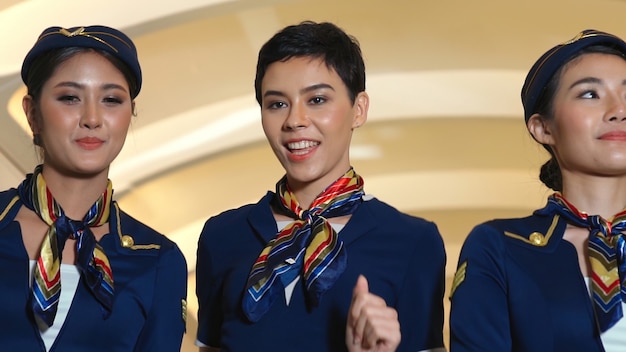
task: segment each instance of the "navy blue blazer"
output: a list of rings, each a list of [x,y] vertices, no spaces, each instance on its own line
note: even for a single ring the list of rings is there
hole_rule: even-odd
[[[544,210],[539,210],[527,218],[493,220],[475,227],[466,239],[460,255],[458,268],[451,291],[451,314],[450,318],[451,352],[468,351],[558,351],[583,352],[604,351],[595,322],[590,296],[579,268],[576,250],[571,243],[562,238],[567,222],[556,214],[549,214]]]
[[[442,239],[434,223],[403,214],[386,204],[375,199],[363,202],[339,234],[347,249],[347,268],[331,289],[323,295],[319,307],[307,308],[301,279],[297,284],[288,307],[284,301],[276,301],[260,321],[251,324],[242,313],[241,303],[250,269],[267,242],[274,238],[279,231],[269,204],[274,193],[269,192],[258,203],[227,211],[208,220],[199,239],[196,279],[199,310],[198,340],[212,347],[219,347],[224,351],[345,351],[346,314],[350,306],[353,288],[360,273],[368,279],[370,292],[380,296],[398,311],[402,337],[398,351],[416,351],[443,346],[443,308],[445,253]]]
[[[114,278],[115,294],[112,315],[104,320],[101,307],[85,285],[80,281],[66,319],[50,351],[74,352],[95,351],[109,352],[148,351],[167,352],[180,351],[185,325],[187,278],[186,263],[182,253],[174,243],[120,210],[117,203],[113,201],[109,220],[110,233],[105,235],[99,242],[104,249],[111,265]],[[1,283],[0,296],[4,302],[0,307],[0,349],[8,351],[46,351],[28,303],[30,293],[29,270],[29,259],[24,246],[20,225],[14,219],[22,204],[14,188],[0,193],[0,273]],[[122,235],[130,235],[135,243],[131,246],[122,246]]]

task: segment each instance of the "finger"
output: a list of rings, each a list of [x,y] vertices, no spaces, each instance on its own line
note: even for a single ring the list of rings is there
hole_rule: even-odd
[[[383,330],[386,324],[390,324],[397,323],[397,314],[394,309],[386,306],[386,302],[381,297],[368,293],[362,294],[356,297],[361,303],[361,307],[352,323],[353,333],[353,339],[354,343],[361,343],[364,348],[373,348],[378,337],[381,336],[379,330]],[[364,342],[365,337],[369,340]],[[367,331],[373,331],[373,334]]]
[[[361,346],[367,349],[378,349],[382,351],[387,351],[391,345],[392,351],[399,344],[401,337],[400,330],[400,326],[397,315],[397,311],[390,307],[386,307],[383,309],[378,308],[371,311],[368,317],[366,326],[364,328]]]
[[[349,309],[347,323],[347,330],[350,330],[351,339],[345,339],[350,343],[357,344],[361,344],[362,335],[365,324],[365,319],[363,319],[361,311],[364,304],[369,293],[368,283],[366,278],[360,274],[353,289],[352,301]]]
[[[359,276],[353,290],[353,297],[359,294],[364,293],[368,293],[369,291],[368,282],[364,275],[359,275]]]

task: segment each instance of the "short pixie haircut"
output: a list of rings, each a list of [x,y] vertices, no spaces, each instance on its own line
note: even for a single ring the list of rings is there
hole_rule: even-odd
[[[322,59],[328,68],[332,68],[339,76],[347,87],[352,104],[359,93],[365,91],[365,66],[358,41],[335,25],[327,22],[320,23],[305,21],[295,25],[287,26],[277,33],[263,45],[259,52],[255,81],[255,90],[257,103],[262,104],[261,84],[269,65],[278,61],[283,62],[295,57],[308,57]]]

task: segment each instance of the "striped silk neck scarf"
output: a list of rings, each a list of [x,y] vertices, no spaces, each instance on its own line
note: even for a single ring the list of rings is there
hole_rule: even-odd
[[[108,182],[107,188],[89,210],[82,221],[76,221],[66,217],[63,210],[55,200],[46,185],[41,172],[43,168],[40,164],[18,187],[18,193],[24,205],[35,213],[50,227],[43,241],[40,254],[34,269],[31,296],[31,307],[35,315],[41,319],[48,327],[52,326],[56,315],[61,289],[60,268],[63,249],[68,238],[76,239],[77,258],[76,264],[80,271],[82,280],[89,288],[91,292],[103,307],[103,317],[108,317],[111,311],[113,302],[113,278],[109,262],[102,248],[96,241],[90,227],[100,226],[108,222],[112,197],[112,183]]]
[[[327,220],[330,218],[352,214],[361,203],[363,195],[363,179],[351,168],[347,173],[333,183],[315,199],[308,210],[302,209],[289,187],[285,176],[276,185],[276,203],[281,209],[276,210],[294,217],[295,221],[286,226],[276,237],[269,242],[252,267],[247,284],[247,291],[244,295],[242,305],[244,313],[251,322],[257,322],[268,310],[277,297],[282,297],[285,287],[301,274],[306,290],[308,303],[313,306],[317,306],[324,292],[328,290],[345,270],[347,257],[343,242]]]
[[[603,332],[609,329],[623,317],[622,302],[626,302],[626,263],[625,259],[626,251],[626,242],[622,233],[626,228],[626,209],[616,214],[610,222],[597,215],[592,216],[578,210],[559,193],[555,193],[549,199],[549,203],[554,204],[557,212],[575,226],[588,228],[590,232],[588,244],[589,256],[592,272],[591,276],[593,303],[595,313],[599,328]]]

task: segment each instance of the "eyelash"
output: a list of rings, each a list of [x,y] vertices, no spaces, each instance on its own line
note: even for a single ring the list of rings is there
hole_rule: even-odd
[[[287,106],[287,104],[283,101],[272,101],[274,102],[269,102],[267,105],[267,109],[272,109],[274,110],[283,108]],[[328,100],[326,97],[322,96],[315,96],[308,100],[308,104],[315,105],[319,105],[324,103]]]
[[[69,102],[73,103],[77,101],[79,99],[75,96],[69,95],[63,95],[58,98],[59,101],[65,102]]]
[[[270,102],[267,106],[268,109],[276,110],[277,109],[284,108],[286,105],[287,104],[281,101],[277,101],[275,102]]]
[[[116,97],[106,97],[108,98],[104,98],[104,102],[110,104],[122,104],[123,100]]]
[[[321,96],[314,96],[310,101],[312,104],[317,105],[321,104],[327,101],[327,99],[325,97]]]
[[[81,100],[76,96],[70,95],[62,95],[56,100],[63,102],[71,103],[72,104],[76,103]],[[106,97],[102,100],[104,104],[113,105],[118,105],[123,103],[123,100],[119,98],[115,97]]]

